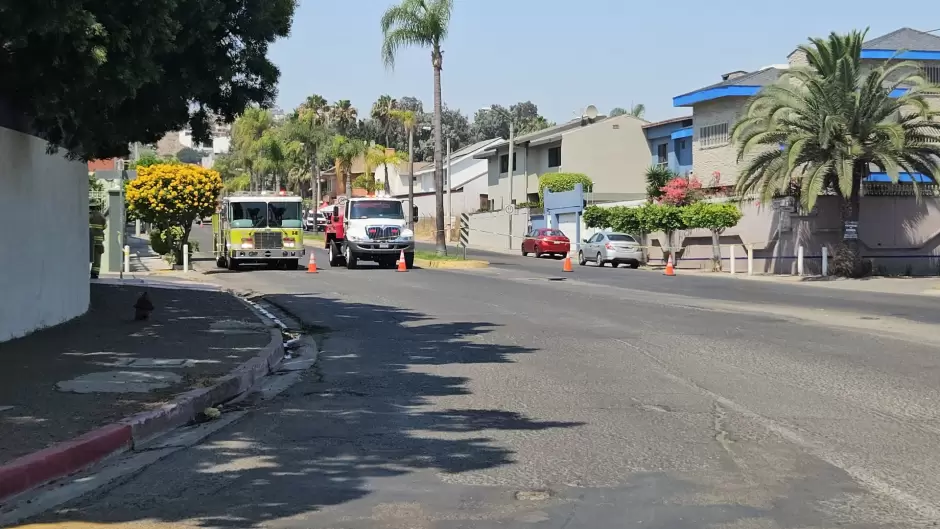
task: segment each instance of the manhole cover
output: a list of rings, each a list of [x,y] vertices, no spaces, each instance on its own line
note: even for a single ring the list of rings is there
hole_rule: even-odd
[[[178,383],[183,379],[180,375],[169,372],[139,371],[111,371],[86,374],[71,380],[57,383],[56,387],[59,391],[77,393],[146,393],[158,389],[162,389]]]

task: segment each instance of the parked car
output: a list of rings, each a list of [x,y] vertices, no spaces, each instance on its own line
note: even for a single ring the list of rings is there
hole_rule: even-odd
[[[570,241],[564,233],[556,229],[541,228],[535,229],[528,233],[522,243],[521,250],[522,255],[526,256],[530,253],[534,253],[536,257],[540,257],[545,254],[550,254],[560,258],[565,256],[570,250]]]
[[[583,266],[590,261],[601,267],[606,263],[610,263],[615,268],[621,264],[627,264],[632,268],[638,268],[643,258],[641,245],[631,236],[623,233],[608,233],[600,232],[585,241],[578,255],[579,264]]]

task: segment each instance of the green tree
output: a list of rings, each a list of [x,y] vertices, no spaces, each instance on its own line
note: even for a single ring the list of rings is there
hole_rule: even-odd
[[[0,71],[5,73],[0,89],[0,98],[24,116],[29,116],[29,126],[49,142],[51,150],[60,146],[77,158],[108,158],[127,155],[129,143],[156,143],[166,132],[190,126],[196,143],[209,142],[212,120],[218,116],[229,121],[251,104],[270,104],[274,95],[280,70],[266,57],[270,43],[289,34],[296,0],[275,0],[251,3],[178,0],[170,2],[4,2],[0,19]]]
[[[251,182],[250,190],[260,190],[262,185],[260,172],[262,155],[261,146],[261,139],[265,132],[273,126],[274,122],[271,113],[267,110],[256,107],[250,107],[235,121],[232,132],[232,148],[239,165],[249,174]]]
[[[854,31],[847,35],[831,34],[827,40],[814,39],[800,48],[807,56],[810,67],[790,69],[777,83],[766,87],[746,105],[742,118],[730,131],[741,165],[735,191],[742,197],[758,195],[763,202],[796,186],[804,207],[811,210],[821,192],[833,191],[838,194],[843,225],[843,243],[835,253],[832,269],[833,274],[856,277],[870,272],[868,264],[862,261],[858,239],[845,239],[846,225],[858,222],[862,182],[870,175],[872,166],[879,167],[897,184],[902,171],[912,174],[921,173],[931,180],[937,181],[940,147],[940,115],[930,108],[926,93],[938,89],[923,78],[917,65],[909,62],[888,61],[865,73],[859,58],[866,32]],[[891,97],[892,90],[907,90],[899,98]]]
[[[396,55],[402,48],[410,46],[430,48],[434,80],[434,145],[436,217],[436,246],[438,255],[446,255],[446,246],[444,228],[443,184],[443,170],[442,155],[443,147],[441,74],[443,57],[442,42],[446,38],[453,9],[453,0],[402,0],[400,4],[388,8],[381,19],[380,23],[383,34],[382,54],[385,64],[390,68],[394,67]]]
[[[353,140],[341,135],[332,136],[332,141],[326,153],[331,159],[335,161],[337,174],[341,176],[345,193],[347,197],[352,197],[352,180],[350,177],[350,171],[354,160],[365,153],[366,149],[366,145],[362,142],[358,140]]]
[[[358,110],[352,106],[350,100],[338,100],[329,110],[330,123],[335,129],[338,134],[348,136],[350,129],[356,125],[358,117]]]
[[[397,100],[388,95],[382,95],[373,105],[371,112],[371,117],[380,123],[385,134],[385,145],[390,145],[389,131],[393,118],[392,114],[397,108],[398,104]]]
[[[142,167],[146,167],[160,163],[166,163],[166,161],[157,156],[155,152],[149,151],[142,154],[141,155],[138,160],[131,165],[131,169],[136,169]]]
[[[722,262],[720,246],[720,236],[725,229],[735,227],[743,216],[737,205],[726,203],[718,203],[698,202],[682,208],[683,221],[688,229],[708,229],[712,234],[713,266],[713,271],[722,272]]]
[[[610,117],[614,117],[628,114],[641,119],[645,116],[645,105],[641,104],[634,104],[629,111],[622,107],[616,107],[611,110],[609,114]]]
[[[392,117],[401,123],[408,137],[408,157],[409,165],[408,198],[409,208],[413,208],[414,204],[414,132],[416,124],[416,114],[414,111],[401,109],[392,112]],[[413,217],[409,212],[408,216],[410,229],[414,230],[414,222]]]
[[[668,182],[678,176],[667,167],[660,165],[652,165],[646,171],[645,176],[647,184],[647,196],[648,200],[655,200],[663,196],[662,188],[666,186]]]
[[[294,113],[288,123],[289,134],[292,139],[299,142],[303,146],[306,162],[310,169],[311,187],[311,193],[314,198],[314,204],[318,204],[322,197],[320,190],[320,167],[321,153],[331,144],[331,135],[328,129],[330,110],[325,99],[317,93],[308,97]]]
[[[176,159],[183,163],[190,164],[200,164],[202,160],[203,155],[194,149],[188,147],[184,147],[176,153]]]
[[[376,145],[369,148],[366,153],[366,161],[367,173],[371,174],[373,170],[382,166],[384,175],[383,185],[382,189],[390,192],[389,172],[388,165],[397,166],[405,160],[401,153],[394,151],[388,151],[385,146],[380,145]]]
[[[370,195],[375,193],[378,189],[384,189],[383,184],[379,181],[370,173],[363,173],[355,178],[352,185],[357,188],[365,189]]]
[[[666,246],[663,250],[664,260],[675,253],[674,243],[675,232],[687,228],[683,214],[683,207],[667,204],[653,204],[642,206],[642,211],[638,213],[643,233],[648,234],[659,232],[663,232],[666,238]]]

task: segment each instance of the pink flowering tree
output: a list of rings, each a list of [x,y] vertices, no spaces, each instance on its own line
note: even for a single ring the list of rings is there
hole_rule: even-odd
[[[702,195],[702,186],[698,179],[694,177],[690,178],[677,177],[670,180],[661,189],[662,194],[660,197],[660,203],[677,206],[683,206],[691,204],[701,199]]]

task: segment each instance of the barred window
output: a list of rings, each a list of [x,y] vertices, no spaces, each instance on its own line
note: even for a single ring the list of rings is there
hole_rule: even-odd
[[[722,123],[720,124],[711,125],[699,128],[699,138],[701,148],[719,146],[724,145],[729,143],[729,127],[728,123]]]
[[[936,85],[940,85],[940,66],[923,66],[923,72],[924,76],[928,82]]]

